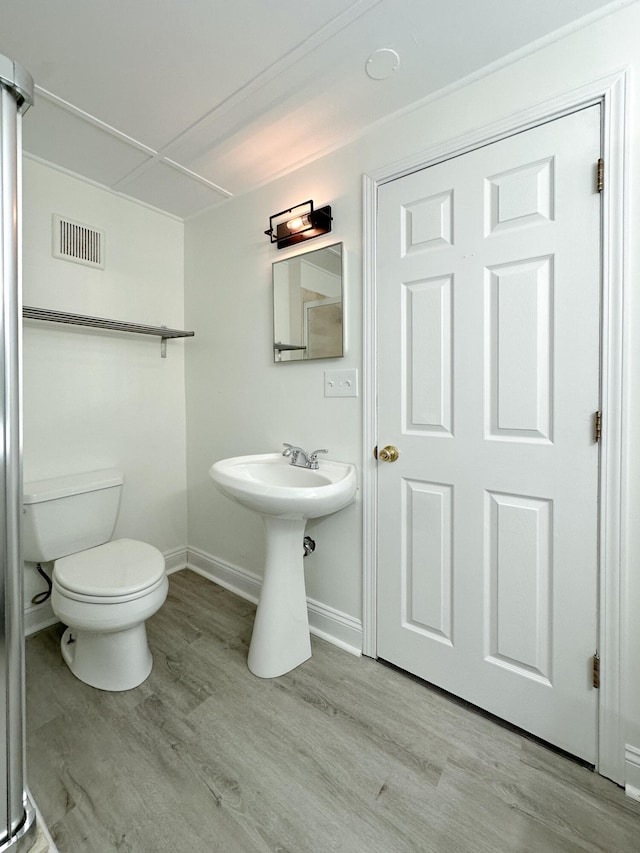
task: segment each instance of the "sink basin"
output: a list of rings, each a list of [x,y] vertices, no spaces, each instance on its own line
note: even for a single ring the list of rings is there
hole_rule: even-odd
[[[290,518],[309,519],[324,516],[340,510],[353,500],[357,487],[356,471],[354,465],[328,460],[321,460],[319,469],[313,470],[293,466],[280,452],[247,456],[242,456],[221,460],[211,467],[209,473],[219,490],[244,506],[260,513]]]
[[[307,520],[335,513],[354,501],[357,488],[356,470],[354,465],[321,459],[317,470],[295,467],[280,452],[224,459],[212,465],[209,473],[218,489],[225,495],[245,507],[261,514],[265,528],[266,538],[264,573],[247,662],[252,673],[263,678],[272,678],[290,671],[311,657],[308,616],[303,564],[303,537]]]

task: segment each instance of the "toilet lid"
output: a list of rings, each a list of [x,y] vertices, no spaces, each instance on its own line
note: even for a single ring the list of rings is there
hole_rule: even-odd
[[[60,586],[76,593],[106,597],[132,594],[143,590],[159,581],[165,573],[165,561],[160,551],[147,543],[129,539],[118,539],[96,547],[67,556],[55,561],[54,566],[55,577]]]

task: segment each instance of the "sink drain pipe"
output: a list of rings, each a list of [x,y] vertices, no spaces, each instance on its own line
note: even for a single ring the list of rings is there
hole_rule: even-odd
[[[309,536],[305,536],[303,540],[303,551],[304,549],[303,557],[307,556],[314,551],[315,551],[316,545],[315,541]]]

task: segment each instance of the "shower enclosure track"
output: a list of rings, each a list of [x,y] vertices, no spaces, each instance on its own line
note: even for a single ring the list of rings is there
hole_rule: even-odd
[[[162,326],[153,326],[125,321],[120,321],[109,319],[52,310],[23,306],[23,318],[28,319],[83,326],[161,337],[161,357],[166,358],[166,343],[168,339],[177,338],[193,337],[195,332],[169,328]]]

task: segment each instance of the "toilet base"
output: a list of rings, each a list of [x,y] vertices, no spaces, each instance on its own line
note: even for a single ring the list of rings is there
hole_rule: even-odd
[[[68,627],[61,638],[61,653],[67,665],[76,678],[93,687],[107,691],[123,691],[135,688],[145,681],[151,673],[153,661],[151,653],[148,647],[145,622],[133,626],[121,631],[105,633],[80,631]]]

